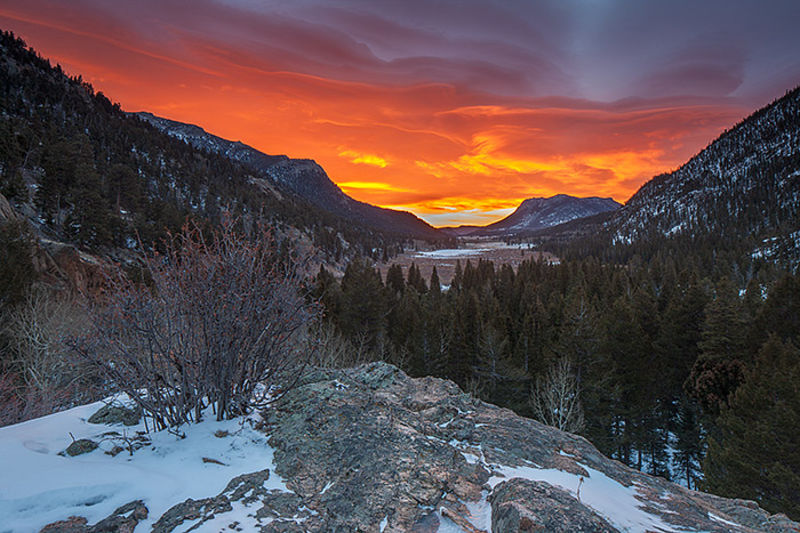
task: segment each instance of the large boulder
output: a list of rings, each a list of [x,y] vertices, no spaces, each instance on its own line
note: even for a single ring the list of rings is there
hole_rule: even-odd
[[[569,492],[544,482],[515,478],[496,486],[489,498],[492,504],[492,531],[508,533],[530,533],[538,531],[545,531],[555,533],[615,533],[619,531],[590,508],[583,505]]]
[[[451,382],[434,378],[412,379],[391,365],[374,363],[348,370],[311,372],[281,402],[262,413],[275,450],[276,471],[313,514],[303,525],[310,531],[435,531],[439,522],[465,520],[477,531],[491,527],[479,514],[490,505],[495,531],[510,531],[539,524],[547,532],[561,522],[564,531],[612,531],[629,528],[607,509],[591,507],[576,494],[540,480],[514,479],[518,472],[560,472],[575,480],[611,484],[630,498],[637,512],[666,528],[712,531],[778,531],[796,533],[798,525],[781,515],[773,516],[752,504],[705,495],[642,473],[605,457],[586,439],[554,429],[471,397]]]
[[[66,448],[65,453],[70,456],[74,457],[75,456],[80,455],[91,452],[98,448],[98,443],[90,439],[79,439],[74,441]]]

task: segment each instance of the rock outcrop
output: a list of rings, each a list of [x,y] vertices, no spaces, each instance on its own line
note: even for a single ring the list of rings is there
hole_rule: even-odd
[[[275,471],[261,470],[233,479],[222,493],[203,500],[188,500],[173,507],[156,521],[154,531],[164,533],[187,528],[203,530],[202,524],[236,530],[271,532],[384,532],[491,531],[507,533],[549,531],[613,532],[618,531],[797,532],[800,525],[781,515],[770,515],[752,502],[726,499],[693,491],[631,469],[600,454],[588,441],[475,399],[449,381],[433,378],[412,379],[389,364],[376,363],[345,370],[316,370],[309,373],[284,398],[264,411],[259,428],[268,434],[274,451]],[[283,479],[288,491],[264,488],[265,481],[276,475]]]
[[[74,517],[45,526],[40,533],[133,533],[138,523],[148,517],[148,510],[141,501],[133,501],[115,510],[113,514],[92,526],[88,525],[86,519],[81,517]]]

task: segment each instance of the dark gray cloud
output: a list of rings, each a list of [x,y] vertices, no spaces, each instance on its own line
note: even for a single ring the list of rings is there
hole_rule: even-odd
[[[366,46],[378,61],[360,64],[360,76],[423,79],[433,82],[469,84],[475,89],[525,97],[562,96],[607,102],[630,97],[650,98],[690,96],[701,98],[734,97],[744,104],[759,103],[779,85],[800,83],[800,34],[796,27],[800,14],[800,2],[795,0],[745,1],[716,0],[692,1],[593,0],[501,1],[451,0],[432,2],[428,0],[385,1],[345,0],[334,3],[324,0],[255,3],[242,0],[232,0],[226,4],[267,14],[284,13],[335,30]]]
[[[655,1],[651,0],[402,0],[196,0],[189,5],[183,0],[142,0],[138,2],[108,2],[97,0],[75,0],[76,9],[67,10],[55,2],[54,9],[108,19],[111,26],[133,27],[153,46],[166,46],[204,60],[209,56],[272,70],[287,70],[346,81],[393,85],[440,83],[510,98],[564,97],[599,102],[636,98],[731,98],[748,107],[759,105],[800,81],[800,0],[694,0]]]

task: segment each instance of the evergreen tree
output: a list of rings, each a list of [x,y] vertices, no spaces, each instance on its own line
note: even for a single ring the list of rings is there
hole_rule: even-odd
[[[420,348],[423,370],[425,375],[447,375],[446,368],[448,364],[452,338],[452,309],[449,299],[440,297],[438,293],[432,291],[431,296],[423,300],[422,319],[423,335]]]
[[[69,235],[79,243],[84,245],[93,246],[109,244],[112,238],[112,218],[108,203],[102,194],[102,186],[100,176],[91,161],[81,161],[75,166],[76,182],[70,193],[73,207],[66,221],[67,231]]]
[[[385,322],[388,310],[386,292],[379,273],[364,259],[355,259],[347,267],[341,283],[342,299],[339,323],[341,330],[346,334],[364,343],[368,348],[377,348],[382,341],[386,328]]]
[[[63,139],[46,145],[42,161],[42,166],[44,173],[40,180],[39,186],[36,192],[35,200],[46,222],[57,225],[61,223],[60,217],[61,211],[66,205],[69,192],[75,181],[77,160],[83,156],[92,157],[79,151],[86,145],[78,145]]]
[[[20,167],[23,162],[23,150],[20,144],[12,123],[10,120],[5,120],[0,123],[0,193],[9,199],[16,200],[23,202],[28,200],[27,190],[22,175]]]
[[[658,372],[665,388],[674,403],[683,395],[683,387],[699,354],[698,344],[700,343],[703,324],[705,320],[705,309],[708,302],[708,297],[700,282],[695,279],[690,279],[685,289],[674,289],[670,300],[666,305],[654,345],[660,363]]]
[[[405,281],[403,276],[402,267],[398,264],[394,264],[387,270],[386,279],[386,286],[387,288],[393,296],[398,297],[405,291]]]
[[[322,303],[326,317],[336,321],[341,315],[342,298],[342,292],[339,284],[331,273],[322,265],[321,265],[315,281],[315,287],[313,293],[313,297]]]
[[[745,321],[740,300],[732,283],[727,279],[722,279],[716,286],[715,297],[706,308],[701,340],[698,346],[701,352],[693,367],[687,383],[689,392],[698,400],[706,413],[716,414],[743,380],[745,367]]]
[[[754,369],[732,397],[729,406],[723,406],[717,422],[717,430],[709,439],[709,446],[704,465],[706,489],[720,495],[754,500],[762,507],[772,512],[783,512],[796,520],[800,519],[800,449],[797,444],[797,429],[800,425],[800,350],[790,343],[784,343],[773,335],[765,344],[758,356]]]
[[[770,334],[774,334],[784,340],[792,340],[796,343],[800,338],[800,273],[792,275],[788,273],[770,289],[767,299],[753,322],[748,340],[748,346],[755,351],[767,339]]]
[[[441,292],[441,284],[435,264],[432,269],[429,285],[430,292],[434,295],[438,296]]]
[[[680,470],[677,474],[679,479],[683,479],[689,489],[696,489],[701,476],[701,464],[704,454],[704,441],[699,418],[699,409],[689,398],[683,398],[679,404],[673,431],[675,435],[675,459]]]
[[[445,372],[447,377],[453,380],[461,386],[465,386],[472,375],[472,369],[478,357],[481,328],[480,317],[480,305],[477,295],[472,291],[460,291],[455,297],[453,314],[451,343]]]
[[[463,271],[460,259],[457,259],[456,264],[454,270],[454,275],[451,281],[450,290],[454,292],[460,290],[462,285],[463,279]]]
[[[25,223],[16,221],[7,221],[0,224],[0,310],[4,305],[10,307],[17,304],[23,300],[29,288],[36,278],[36,272],[33,264],[32,257],[35,240],[33,234]]]
[[[427,287],[418,267],[412,262],[408,270],[407,286],[416,290],[418,294],[423,294],[427,292]]]

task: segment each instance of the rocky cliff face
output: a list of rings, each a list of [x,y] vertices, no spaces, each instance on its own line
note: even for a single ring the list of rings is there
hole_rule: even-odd
[[[38,278],[55,287],[69,290],[75,293],[96,293],[101,289],[104,282],[103,261],[99,258],[78,250],[75,246],[65,243],[44,238],[39,235],[35,235],[36,239],[31,241],[31,262]],[[15,210],[4,196],[0,193],[0,225],[9,222],[22,221],[26,218]]]
[[[770,515],[751,502],[730,500],[688,490],[659,478],[648,476],[604,457],[585,439],[550,428],[470,397],[451,382],[433,378],[412,379],[390,365],[378,363],[347,370],[310,372],[293,392],[264,412],[260,429],[268,434],[274,451],[275,471],[261,469],[233,480],[223,492],[203,500],[188,500],[173,507],[156,521],[153,531],[218,531],[222,529],[274,532],[451,532],[614,531],[796,532],[800,525],[781,515]],[[95,530],[73,517],[59,529],[56,523],[47,531],[91,531]],[[280,475],[289,491],[268,490],[263,487],[267,479]],[[252,525],[245,527],[230,512],[245,506]],[[141,517],[147,512],[132,502]],[[118,512],[114,516],[135,516]]]

